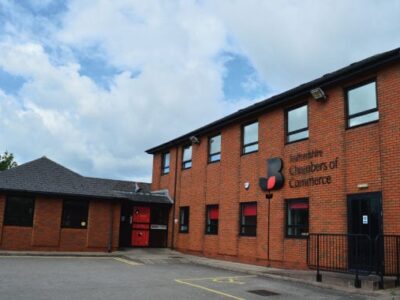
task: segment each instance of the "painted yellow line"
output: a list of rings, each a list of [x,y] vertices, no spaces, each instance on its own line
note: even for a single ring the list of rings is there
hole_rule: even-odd
[[[139,265],[143,265],[140,263],[134,262],[126,259],[115,257],[113,259],[120,262],[131,265],[135,266]]]
[[[242,276],[232,276],[218,277],[214,277],[196,278],[192,278],[180,279],[178,280],[189,281],[195,281],[210,280],[215,281],[222,280],[226,279],[227,280],[233,279],[231,280],[243,278],[248,278],[257,277],[257,275],[244,275]]]
[[[209,292],[223,296],[229,298],[239,300],[245,300],[244,298],[240,298],[223,292],[213,289],[205,287],[200,285],[187,282],[183,281],[184,280],[175,279],[175,282],[188,285],[192,287],[193,287],[205,290]]]

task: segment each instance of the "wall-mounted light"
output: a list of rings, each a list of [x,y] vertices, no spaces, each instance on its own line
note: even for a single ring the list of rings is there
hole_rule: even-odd
[[[362,184],[357,184],[357,188],[360,189],[368,189],[369,185],[366,183],[360,183]]]
[[[195,136],[190,136],[189,138],[192,144],[200,144],[200,140]]]
[[[319,86],[318,88],[312,89],[310,92],[313,98],[318,101],[321,102],[325,101],[327,98],[327,97],[324,92]]]

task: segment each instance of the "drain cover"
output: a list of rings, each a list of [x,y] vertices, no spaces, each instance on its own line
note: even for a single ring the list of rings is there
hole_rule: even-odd
[[[250,290],[247,292],[251,293],[261,296],[271,296],[278,295],[280,294],[271,291],[265,290]]]

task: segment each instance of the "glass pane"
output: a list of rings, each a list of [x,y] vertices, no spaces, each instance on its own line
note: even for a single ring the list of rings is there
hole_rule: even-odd
[[[245,145],[251,143],[257,142],[258,140],[258,122],[255,122],[244,127],[244,137],[243,144]]]
[[[244,153],[248,153],[253,152],[258,150],[258,144],[252,144],[254,145],[246,146],[245,146],[243,151]]]
[[[352,117],[349,121],[349,127],[351,127],[367,123],[374,121],[379,120],[379,112],[377,111],[368,114],[353,118]]]
[[[210,156],[210,162],[213,162],[220,161],[221,157],[221,154],[214,154]]]
[[[209,139],[210,147],[210,155],[216,153],[221,152],[221,135],[218,135],[213,137]]]
[[[288,142],[291,142],[307,138],[309,137],[309,131],[307,130],[294,134],[292,134],[288,135]]]
[[[190,161],[186,161],[188,162],[184,162],[183,167],[185,169],[191,168],[192,166],[192,162]]]
[[[306,105],[299,107],[292,110],[288,111],[288,133],[301,129],[306,128],[308,128],[308,114],[307,116],[308,106]]]
[[[377,108],[376,89],[376,85],[375,81],[370,83],[362,86],[348,91],[348,103],[349,115],[351,115],[365,111],[371,109]]]
[[[183,161],[188,161],[192,159],[192,146],[188,146],[190,147],[185,147],[183,151]]]
[[[169,153],[165,153],[164,156],[164,167],[169,167],[170,163],[170,155]]]

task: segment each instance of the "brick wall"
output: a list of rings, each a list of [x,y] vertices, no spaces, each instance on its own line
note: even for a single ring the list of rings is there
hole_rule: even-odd
[[[383,199],[383,220],[385,233],[400,233],[400,205],[398,188],[400,184],[400,65],[396,64],[368,74],[364,74],[324,90],[329,99],[324,103],[320,103],[309,97],[296,99],[291,104],[276,108],[237,124],[233,124],[222,128],[222,145],[221,162],[211,164],[207,164],[208,136],[200,136],[200,145],[193,145],[193,168],[181,171],[182,151],[181,147],[171,149],[171,171],[169,175],[160,176],[161,162],[161,154],[154,155],[152,190],[167,188],[176,201],[175,213],[178,217],[180,206],[190,206],[190,231],[187,235],[178,233],[178,227],[175,223],[174,245],[181,250],[226,259],[241,261],[250,261],[257,264],[266,264],[268,256],[267,205],[264,194],[258,186],[258,177],[266,177],[266,160],[271,157],[281,157],[284,163],[283,171],[286,181],[283,189],[275,191],[271,204],[270,235],[270,247],[269,252],[271,264],[276,266],[306,268],[306,239],[285,238],[285,199],[309,197],[309,232],[347,233],[347,195],[353,193],[381,191]],[[345,97],[344,88],[371,78],[376,78],[380,118],[378,122],[346,130]],[[322,157],[295,163],[300,166],[305,165],[310,162],[325,162],[338,161],[338,167],[321,173],[319,176],[331,175],[332,184],[309,187],[289,188],[288,181],[291,177],[288,169],[295,164],[290,162],[290,156],[299,153],[305,153],[312,150],[323,150]],[[285,109],[299,103],[309,103],[309,139],[285,145],[284,137]],[[238,235],[239,202],[258,201],[257,237],[242,237]],[[241,124],[253,120],[259,120],[259,152],[241,156]],[[204,235],[206,204],[219,204],[220,211],[219,224],[219,234],[215,236]],[[176,194],[174,188],[176,154],[178,159]],[[368,183],[368,189],[359,191],[357,184]],[[244,182],[250,182],[249,190],[244,189]]]
[[[110,222],[113,218],[113,250],[118,249],[119,233],[120,204],[115,202],[95,200],[91,200],[89,206],[88,225],[86,229],[65,228],[61,228],[62,199],[58,198],[35,197],[33,227],[6,226],[3,224],[4,211],[6,199],[6,195],[0,195],[0,250],[27,250],[50,251],[107,251],[108,247]],[[111,217],[111,210],[113,214]]]

